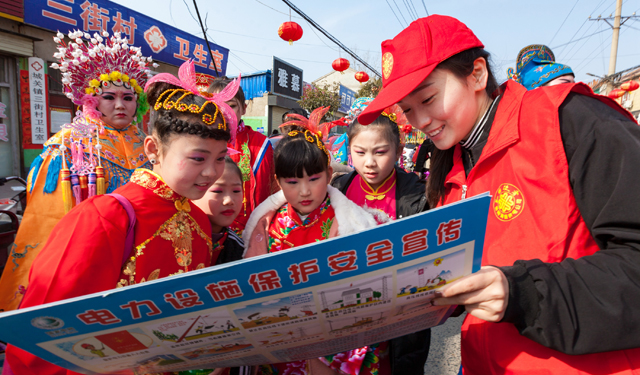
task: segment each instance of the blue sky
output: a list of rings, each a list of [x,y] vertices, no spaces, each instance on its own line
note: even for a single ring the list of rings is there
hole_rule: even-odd
[[[500,81],[506,79],[506,68],[514,66],[519,50],[529,44],[546,44],[554,50],[557,60],[572,67],[578,80],[587,82],[593,79],[586,72],[602,76],[608,72],[612,30],[604,21],[589,21],[588,17],[607,17],[615,11],[615,0],[540,0],[536,1],[478,0],[452,0],[448,1],[418,0],[369,0],[363,1],[341,0],[291,0],[294,4],[346,45],[378,69],[380,65],[380,42],[392,38],[411,20],[408,9],[415,10],[420,18],[426,15],[425,6],[430,14],[443,14],[458,18],[473,30],[493,57],[494,70]],[[304,33],[302,39],[291,46],[277,36],[278,25],[290,19],[288,6],[279,0],[197,0],[203,18],[208,13],[208,34],[214,42],[231,50],[227,75],[270,69],[273,54],[304,70],[304,81],[308,82],[332,71],[331,62],[339,56],[337,47],[293,12],[293,19],[303,27]],[[195,17],[192,0],[116,0],[119,3],[195,35],[202,35],[199,27],[187,10],[187,3]],[[616,71],[640,65],[640,18],[628,20],[621,30]],[[640,0],[625,0],[622,7],[622,16],[640,11]],[[342,51],[340,56],[349,58],[353,66],[353,60]]]

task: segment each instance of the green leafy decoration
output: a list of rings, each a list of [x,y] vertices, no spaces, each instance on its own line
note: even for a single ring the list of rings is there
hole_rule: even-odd
[[[330,228],[331,228],[333,222],[333,218],[331,218],[321,224],[322,233],[322,237],[325,239],[328,239],[329,237]]]

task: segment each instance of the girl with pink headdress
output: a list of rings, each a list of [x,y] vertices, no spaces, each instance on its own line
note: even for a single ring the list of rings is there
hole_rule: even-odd
[[[342,235],[352,234],[377,225],[377,221],[388,221],[388,217],[380,211],[364,209],[351,202],[343,193],[328,185],[332,172],[330,155],[322,140],[333,124],[319,124],[329,107],[313,110],[309,120],[299,115],[289,115],[295,119],[282,124],[284,137],[279,141],[274,152],[274,158],[276,181],[282,190],[268,198],[253,211],[243,234],[245,245],[245,258],[276,252]],[[381,347],[373,345],[319,359],[260,366],[258,374],[355,374],[382,374],[388,373],[387,361],[381,360]]]
[[[33,264],[28,287],[21,307],[28,307],[140,283],[207,267],[216,263],[220,249],[212,249],[211,228],[207,215],[190,201],[202,198],[211,185],[223,174],[230,132],[236,125],[235,114],[224,102],[234,95],[239,83],[239,79],[218,95],[203,97],[193,85],[195,74],[192,61],[180,67],[180,80],[166,73],[155,76],[146,85],[147,101],[152,107],[151,119],[152,133],[144,139],[144,150],[153,168],[137,168],[132,175],[129,183],[119,188],[112,194],[94,196],[83,202],[62,218]],[[76,374],[39,359],[31,354],[9,345],[6,352],[5,368],[10,367],[14,374]]]

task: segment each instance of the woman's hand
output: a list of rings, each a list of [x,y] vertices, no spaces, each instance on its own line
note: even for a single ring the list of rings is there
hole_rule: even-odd
[[[440,292],[436,292],[436,298],[432,300],[432,304],[436,306],[441,305],[464,305],[467,312],[476,317],[491,322],[497,322],[502,319],[506,310],[508,304],[509,290],[509,285],[507,279],[499,268],[488,266],[475,273],[464,277],[442,288]]]

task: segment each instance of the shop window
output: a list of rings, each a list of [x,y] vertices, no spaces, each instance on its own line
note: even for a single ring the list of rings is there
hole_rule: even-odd
[[[48,73],[49,81],[48,79],[49,92],[55,94],[64,94],[63,84],[61,83],[62,77],[60,70],[51,68],[49,68]],[[49,67],[52,62],[48,62]]]

